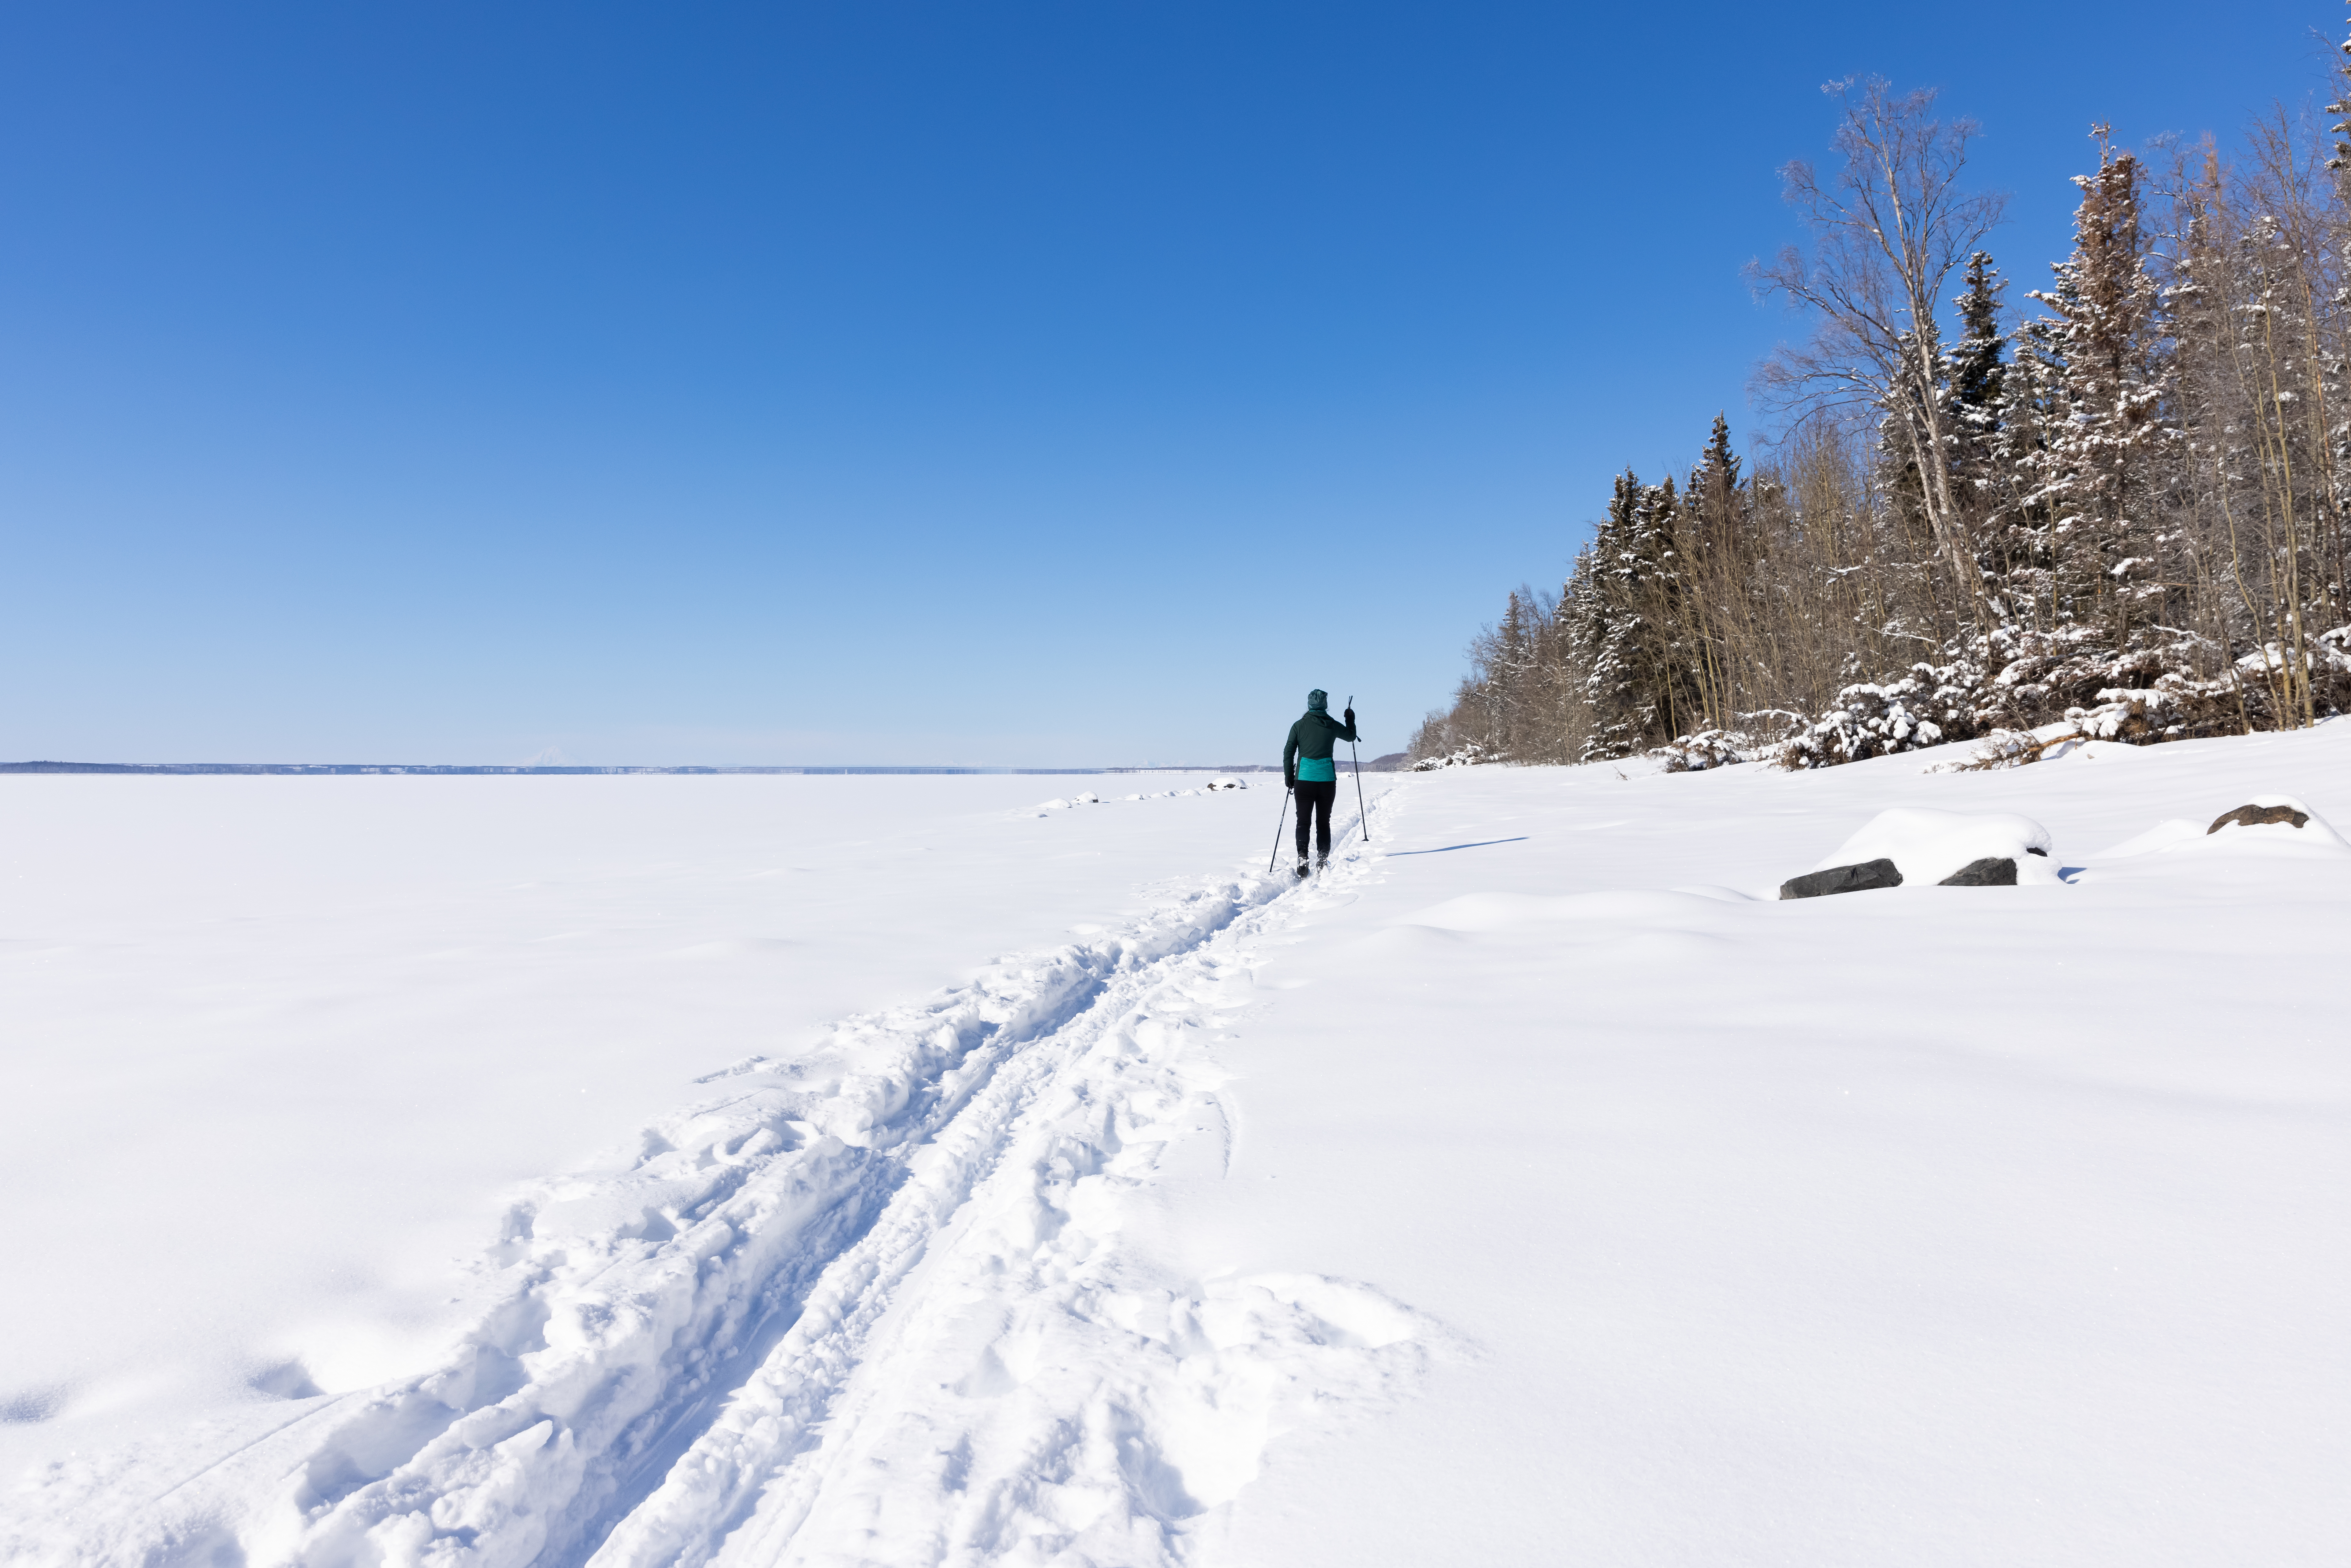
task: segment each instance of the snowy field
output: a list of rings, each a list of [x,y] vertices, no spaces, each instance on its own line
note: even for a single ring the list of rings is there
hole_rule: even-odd
[[[0,996],[6,1003],[0,1156],[16,1235],[0,1330],[0,1561],[120,1564],[2335,1564],[2351,1550],[2351,1055],[2342,982],[2350,918],[2351,724],[2299,735],[2085,752],[2006,773],[1927,774],[1932,751],[1810,774],[1486,768],[1374,779],[1373,838],[1304,888],[1262,876],[1279,789],[1197,792],[1202,778],[0,779]],[[2013,888],[1928,885],[1785,903],[1775,893],[1892,808],[2023,816],[2053,852]],[[2283,791],[2321,820],[2204,833],[2220,812]]]

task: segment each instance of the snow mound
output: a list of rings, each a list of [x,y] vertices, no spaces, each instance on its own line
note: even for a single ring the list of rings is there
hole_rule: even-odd
[[[2092,858],[2096,861],[2108,861],[2163,852],[2205,837],[2208,830],[2200,824],[2181,819],[2172,819],[2108,848]]]
[[[2053,751],[2047,759],[2061,758],[2081,763],[2139,759],[2145,757],[2147,748],[2128,742],[2100,739],[2085,739],[2067,746],[2062,752]]]
[[[1881,859],[1893,860],[1908,885],[1933,885],[1982,858],[2008,858],[2016,862],[2018,885],[2053,885],[2063,882],[2050,856],[2054,845],[2047,830],[2032,819],[2012,813],[1963,813],[1920,808],[1885,810],[1811,870],[1823,871]]]
[[[1029,809],[1029,813],[1040,817],[1054,811],[1071,810],[1078,806],[1102,803],[1101,797],[1093,792],[1084,792],[1067,798],[1055,798]]]
[[[1669,921],[1712,916],[1722,902],[1751,902],[1751,896],[1724,889],[1664,891],[1635,890],[1552,895],[1497,892],[1465,894],[1402,916],[1395,924],[1468,933],[1496,931],[1541,922],[1583,921],[1613,924]]]
[[[1208,790],[1236,790],[1247,788],[1244,781],[1236,777],[1227,776],[1220,776],[1209,780],[1206,786]]]

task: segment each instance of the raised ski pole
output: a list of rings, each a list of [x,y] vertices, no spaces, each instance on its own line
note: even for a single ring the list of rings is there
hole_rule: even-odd
[[[1358,786],[1359,802],[1359,817],[1364,835],[1364,841],[1368,845],[1368,812],[1361,785],[1360,771],[1360,755],[1355,742],[1351,741],[1351,755],[1353,760],[1355,780]],[[1346,708],[1352,712],[1352,695],[1346,704]]]
[[[1282,826],[1285,821],[1290,795],[1286,787],[1277,821],[1277,831],[1273,844],[1273,849],[1269,857],[1268,875],[1273,872],[1275,861],[1278,857]]]

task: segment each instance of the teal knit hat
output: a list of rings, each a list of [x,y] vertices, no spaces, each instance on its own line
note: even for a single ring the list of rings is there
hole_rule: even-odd
[[[1310,692],[1307,698],[1308,708],[1311,712],[1323,712],[1327,710],[1328,698],[1326,691],[1316,689]]]

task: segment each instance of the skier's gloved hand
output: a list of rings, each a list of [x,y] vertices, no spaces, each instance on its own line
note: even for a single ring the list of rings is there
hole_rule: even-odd
[[[1355,721],[1355,711],[1350,706],[1343,710],[1343,717],[1346,724],[1349,727],[1353,727]]]

